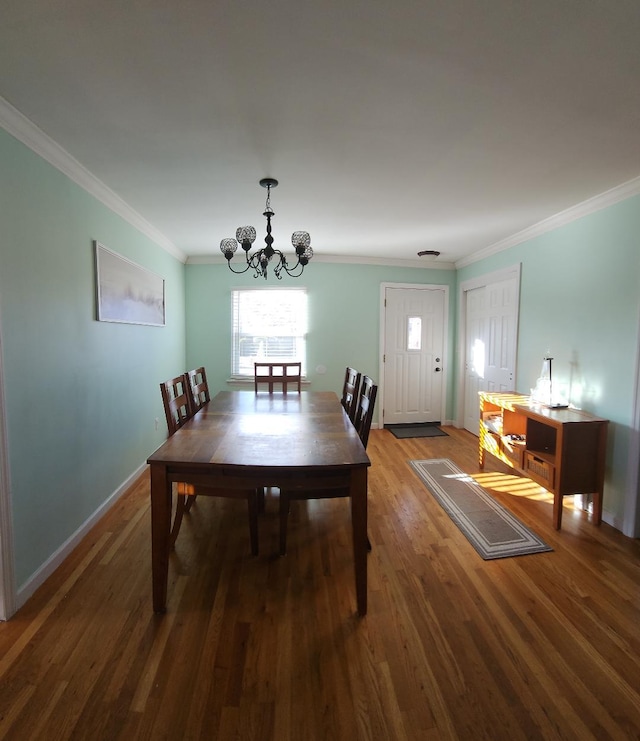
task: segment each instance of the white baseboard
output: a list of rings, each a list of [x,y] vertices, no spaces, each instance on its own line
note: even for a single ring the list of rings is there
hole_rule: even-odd
[[[610,525],[621,532],[623,532],[623,522],[612,513],[603,510],[602,515],[602,521]]]
[[[39,587],[49,578],[92,528],[135,482],[148,467],[145,462],[121,484],[98,508],[42,565],[27,581],[17,589],[15,607],[16,611],[23,606]]]

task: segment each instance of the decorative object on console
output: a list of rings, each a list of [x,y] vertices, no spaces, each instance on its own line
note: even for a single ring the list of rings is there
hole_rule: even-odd
[[[262,277],[267,278],[267,270],[272,258],[277,257],[273,271],[277,278],[281,280],[283,269],[290,277],[299,277],[313,256],[313,251],[310,245],[310,236],[308,232],[300,231],[293,232],[292,243],[295,249],[297,260],[294,266],[290,267],[284,254],[279,250],[273,248],[274,239],[271,233],[271,217],[275,215],[270,203],[270,190],[278,185],[278,180],[271,178],[264,178],[258,182],[263,187],[267,188],[267,195],[265,209],[263,213],[267,220],[265,241],[266,246],[249,255],[252,243],[256,240],[256,229],[252,226],[239,227],[236,232],[236,239],[228,238],[221,240],[220,249],[226,259],[232,272],[240,274],[250,269],[254,269],[254,277]],[[238,247],[238,242],[242,246],[246,259],[246,267],[240,270],[234,270],[231,261]]]
[[[547,350],[547,356],[543,358],[543,363],[540,376],[537,380],[535,388],[531,390],[531,397],[534,402],[543,404],[549,408],[562,409],[570,406],[563,400],[554,400],[552,381],[552,365],[553,357],[550,356]]]

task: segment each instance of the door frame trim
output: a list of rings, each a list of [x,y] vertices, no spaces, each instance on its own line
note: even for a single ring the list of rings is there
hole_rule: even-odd
[[[635,383],[633,399],[633,415],[630,430],[629,447],[627,467],[627,486],[624,501],[623,520],[621,529],[624,535],[633,538],[640,538],[640,311],[637,320],[638,341],[636,342],[635,373]]]
[[[0,314],[0,620],[6,620],[14,614],[16,602],[16,591],[14,573],[13,526],[10,487],[8,444],[8,435],[4,386],[3,348],[2,339],[2,323]]]
[[[442,389],[440,403],[442,424],[447,424],[446,415],[447,381],[449,374],[449,318],[450,314],[449,295],[449,284],[435,284],[382,282],[380,290],[379,352],[379,377],[377,401],[378,409],[376,416],[378,428],[383,428],[384,393],[385,373],[384,367],[385,343],[385,295],[387,289],[439,290],[444,293],[443,336],[443,348],[442,352],[443,366],[448,370],[443,374]]]
[[[457,373],[456,406],[454,414],[456,428],[464,429],[465,385],[466,339],[466,295],[468,291],[485,286],[492,283],[516,277],[516,300],[519,313],[521,275],[521,263],[517,263],[506,268],[483,274],[460,283],[458,289],[457,324],[458,328],[457,339]],[[514,370],[517,377],[517,335],[516,338],[516,366]]]

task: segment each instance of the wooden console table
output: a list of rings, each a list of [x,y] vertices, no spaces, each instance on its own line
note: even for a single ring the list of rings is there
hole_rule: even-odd
[[[608,421],[574,409],[554,409],[532,402],[530,397],[514,393],[480,392],[479,463],[480,469],[484,469],[485,453],[488,452],[539,484],[554,495],[553,516],[555,528],[560,530],[562,517],[562,502],[564,495],[577,494],[593,494],[593,520],[598,526],[601,522]]]

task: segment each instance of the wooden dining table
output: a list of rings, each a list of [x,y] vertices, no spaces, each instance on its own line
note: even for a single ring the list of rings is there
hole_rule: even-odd
[[[336,395],[332,392],[273,393],[248,391],[221,391],[148,458],[151,480],[152,568],[153,610],[158,612],[166,611],[173,482],[183,482],[194,485],[199,496],[212,487],[246,489],[262,487],[286,487],[290,489],[343,488],[348,490],[351,508],[357,611],[362,617],[367,611],[367,473],[370,461],[359,437]]]

